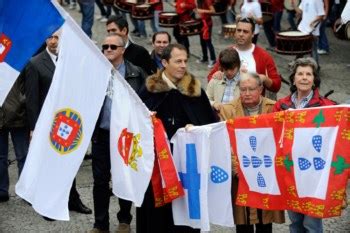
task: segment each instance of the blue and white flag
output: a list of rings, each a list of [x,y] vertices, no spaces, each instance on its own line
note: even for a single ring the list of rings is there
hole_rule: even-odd
[[[85,34],[70,16],[66,15],[61,31],[59,57],[50,89],[46,98],[34,131],[25,165],[16,187],[16,193],[21,197],[32,204],[33,208],[41,215],[58,220],[69,220],[68,203],[70,189],[87,150],[106,92],[108,81],[111,75],[112,65]],[[46,15],[40,14],[43,16],[42,20],[46,20]]]
[[[179,129],[170,141],[174,144],[173,151],[174,161],[178,171],[182,183],[185,190],[185,196],[177,199],[172,202],[173,216],[175,225],[186,225],[206,231],[210,231],[210,223],[231,227],[233,226],[233,217],[231,195],[231,156],[229,139],[225,121],[219,123],[198,127],[194,127],[190,130]]]
[[[7,1],[1,0],[0,3],[0,106],[2,105],[7,95],[19,74],[29,60],[50,35],[52,35],[63,23],[63,19],[52,3],[48,0],[15,0]]]

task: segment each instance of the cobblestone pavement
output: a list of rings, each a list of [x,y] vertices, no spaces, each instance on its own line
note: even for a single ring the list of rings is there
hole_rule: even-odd
[[[10,188],[10,201],[4,203],[0,203],[0,233],[5,232],[25,232],[84,232],[92,228],[94,220],[93,215],[84,215],[71,212],[70,215],[71,221],[63,221],[47,222],[41,217],[25,202],[15,195],[14,186],[17,180],[17,172],[16,163],[11,163],[10,168],[11,185]],[[336,92],[330,97],[339,102],[349,99],[350,92],[349,88],[350,80],[350,41],[342,41],[335,39],[331,30],[327,27],[327,34],[330,41],[331,51],[329,55],[320,56],[322,85],[321,90],[323,94],[332,89]],[[87,205],[91,208],[93,207],[92,192],[92,180],[91,161],[84,161],[77,176],[77,187],[83,201]],[[205,65],[197,65],[195,61],[201,53],[198,36],[193,36],[190,38],[191,50],[191,56],[189,60],[189,71],[193,73],[202,80],[203,86],[206,87],[206,76],[209,70]],[[343,216],[324,220],[324,232],[335,232],[343,233],[350,232],[350,209],[343,210]],[[218,17],[214,17],[213,41],[217,54],[224,48],[231,44],[232,40],[225,40],[218,32],[221,28],[221,24]],[[294,58],[291,56],[284,56],[272,53],[279,70],[284,78],[288,79],[287,63]],[[106,34],[104,23],[95,21],[93,31],[94,33],[93,38],[99,46]],[[117,223],[116,214],[118,210],[117,197],[112,197],[110,205],[110,220],[112,232],[116,230]],[[286,215],[287,223],[279,225],[274,224],[274,232],[288,232],[288,218]],[[150,36],[147,39],[133,38],[134,41],[151,50]],[[219,233],[233,232],[235,228],[227,228],[216,226],[212,226],[212,232]],[[278,97],[282,97],[288,94],[288,86],[284,83]],[[265,36],[261,31],[259,38],[259,44],[264,47],[267,47]],[[80,23],[80,15],[77,10],[68,10],[75,19]],[[132,231],[135,232],[135,217],[132,221]],[[146,23],[148,33],[151,33],[149,22]],[[13,150],[11,148],[10,158],[14,160]],[[286,29],[288,25],[282,24],[282,28]],[[171,8],[166,4],[166,10]],[[135,209],[133,208],[133,215],[135,216]],[[350,194],[350,185],[347,190]],[[100,13],[96,11],[96,16]]]

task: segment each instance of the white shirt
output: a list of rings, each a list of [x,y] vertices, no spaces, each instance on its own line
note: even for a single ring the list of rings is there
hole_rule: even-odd
[[[254,19],[257,18],[262,18],[262,13],[261,6],[259,2],[244,2],[241,9],[241,17],[252,17],[252,15]],[[257,24],[255,24],[255,29],[254,33],[255,35],[259,33],[259,25]]]
[[[302,19],[297,29],[304,33],[310,34],[311,33],[316,36],[319,36],[320,27],[319,23],[315,29],[311,27],[310,26],[311,22],[313,22],[318,16],[322,16],[325,15],[324,6],[323,0],[302,0],[299,6],[299,7],[302,11]]]
[[[252,46],[250,49],[243,51],[242,51],[237,48],[236,49],[238,53],[241,60],[241,69],[245,69],[249,71],[248,72],[252,73],[256,73],[256,64],[255,60],[253,56],[253,52],[255,48],[255,46],[253,43]]]
[[[55,66],[56,66],[57,60],[57,55],[54,54],[50,52],[48,48],[46,46],[46,50],[48,53]]]
[[[348,0],[345,6],[341,15],[342,23],[344,24],[348,22],[349,20],[350,22],[350,1]]]

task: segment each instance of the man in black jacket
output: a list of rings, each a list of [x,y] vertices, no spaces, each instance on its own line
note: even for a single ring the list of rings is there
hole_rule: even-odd
[[[202,125],[215,122],[216,118],[210,104],[209,100],[201,86],[201,82],[191,74],[187,72],[187,62],[188,56],[186,48],[182,45],[178,44],[170,44],[163,50],[161,58],[164,69],[146,79],[146,84],[139,94],[141,98],[150,110],[156,112],[156,116],[162,121],[168,138],[170,139],[180,127],[184,127],[189,124],[196,125]],[[185,226],[175,226],[172,217],[172,208],[171,203],[155,208],[155,202],[152,188],[150,184],[147,190],[141,207],[136,208],[136,233],[170,232],[175,233],[185,233],[200,232],[200,230]]]
[[[149,75],[156,73],[157,69],[156,65],[153,62],[148,51],[145,48],[130,41],[128,36],[129,32],[128,23],[126,19],[121,16],[116,16],[112,15],[106,23],[107,31],[109,33],[115,33],[123,38],[125,45],[124,58],[130,62],[134,65],[141,67]]]
[[[13,86],[5,101],[0,109],[0,202],[5,202],[9,200],[9,179],[8,166],[9,138],[9,134],[11,137],[16,157],[18,170],[18,176],[20,175],[24,165],[29,145],[29,130],[27,126],[25,105],[24,84],[24,79],[23,75],[20,75]]]
[[[24,71],[25,79],[25,84],[26,106],[28,121],[29,122],[30,136],[31,137],[47,94],[49,90],[55,70],[55,66],[57,59],[58,54],[58,50],[59,32],[57,31],[51,36],[46,40],[46,49],[41,52],[30,60]],[[69,202],[69,210],[70,210],[85,214],[90,214],[93,212],[81,202],[80,196],[76,189],[76,184],[75,179],[72,186],[70,191]],[[45,218],[47,220],[51,219]]]
[[[93,233],[98,233],[109,232],[109,211],[110,189],[109,183],[111,177],[110,168],[111,170],[110,157],[110,124],[112,100],[109,96],[106,96],[99,118],[95,127],[95,130],[92,142],[92,165],[94,184],[93,189],[93,193],[95,220],[94,227],[90,232]],[[113,66],[119,73],[130,85],[136,92],[139,92],[144,83],[146,76],[142,68],[136,66],[123,58],[123,54],[125,54],[125,44],[123,38],[116,34],[110,33],[105,39],[102,46],[102,50],[107,59],[113,64]],[[130,232],[130,223],[132,219],[132,215],[130,213],[132,203],[128,201],[119,198],[119,203],[120,209],[117,215],[119,223],[117,232],[122,233]]]
[[[161,55],[165,47],[167,47],[171,42],[171,37],[169,33],[165,31],[160,31],[155,33],[154,33],[152,37],[152,45],[154,49],[153,50],[151,53],[151,58],[154,62],[159,70],[163,69],[164,68],[162,63],[161,60]]]

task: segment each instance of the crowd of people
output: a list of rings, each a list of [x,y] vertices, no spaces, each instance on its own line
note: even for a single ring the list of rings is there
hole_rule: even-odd
[[[144,47],[133,42],[131,38],[135,36],[146,36],[144,20],[131,20],[134,29],[130,30],[127,16],[112,6],[104,6],[100,0],[95,1],[101,12],[100,22],[106,23],[106,34],[101,47],[103,53],[113,66],[130,85],[149,109],[163,122],[169,140],[178,129],[190,125],[202,125],[243,116],[249,116],[285,110],[291,108],[299,109],[337,104],[319,94],[321,80],[319,74],[318,54],[329,53],[329,47],[322,28],[339,16],[343,1],[334,1],[331,8],[328,0],[302,0],[301,4],[288,11],[291,29],[314,34],[312,57],[306,58],[299,56],[290,64],[291,72],[289,79],[291,94],[277,101],[276,94],[281,89],[281,76],[270,53],[276,45],[275,36],[280,30],[280,22],[283,9],[282,1],[271,0],[272,7],[271,18],[265,22],[259,1],[251,0],[244,0],[239,12],[233,15],[236,0],[225,1],[228,10],[221,16],[223,24],[233,22],[231,18],[236,18],[236,30],[234,34],[234,44],[219,52],[218,59],[211,39],[212,25],[211,14],[216,12],[215,2],[210,0],[179,0],[172,4],[179,17],[180,22],[193,19],[193,13],[197,14],[203,23],[200,38],[202,56],[197,63],[208,63],[208,84],[205,91],[200,82],[187,68],[190,46],[188,37],[181,34],[177,25],[173,30],[173,35],[177,43],[172,43],[172,36],[166,31],[161,31],[158,24],[159,14],[163,9],[163,1],[148,1],[155,6],[154,19],[150,22],[153,33],[151,38],[153,49],[150,53]],[[33,131],[51,83],[59,55],[58,46],[60,33],[56,31],[46,42],[41,51],[31,59],[20,75],[0,110],[0,203],[9,201],[8,149],[10,134],[14,147],[19,176],[23,167]],[[82,203],[74,181],[70,192],[69,209],[84,214],[94,214],[94,224],[91,233],[109,232],[109,209],[111,193],[109,183],[111,178],[110,169],[109,129],[112,99],[106,95],[92,138],[93,211]],[[175,226],[172,217],[171,203],[155,208],[152,185],[149,185],[142,206],[136,209],[136,231],[140,233],[149,232],[200,232],[200,230],[184,226]],[[272,223],[285,223],[284,211],[268,211],[254,208],[234,206],[234,218],[237,232],[272,232]],[[288,210],[291,232],[323,232],[322,220]],[[91,38],[95,0],[72,0],[67,2],[73,10],[79,3],[82,14],[82,29]],[[131,213],[132,202],[119,198],[118,227],[117,232],[130,232],[130,224],[133,217]],[[258,44],[259,29],[262,24],[270,46],[265,49]],[[232,196],[235,200],[239,179],[235,168],[233,168]],[[293,14],[301,15],[301,22],[296,27]],[[53,219],[44,218],[49,221]]]

